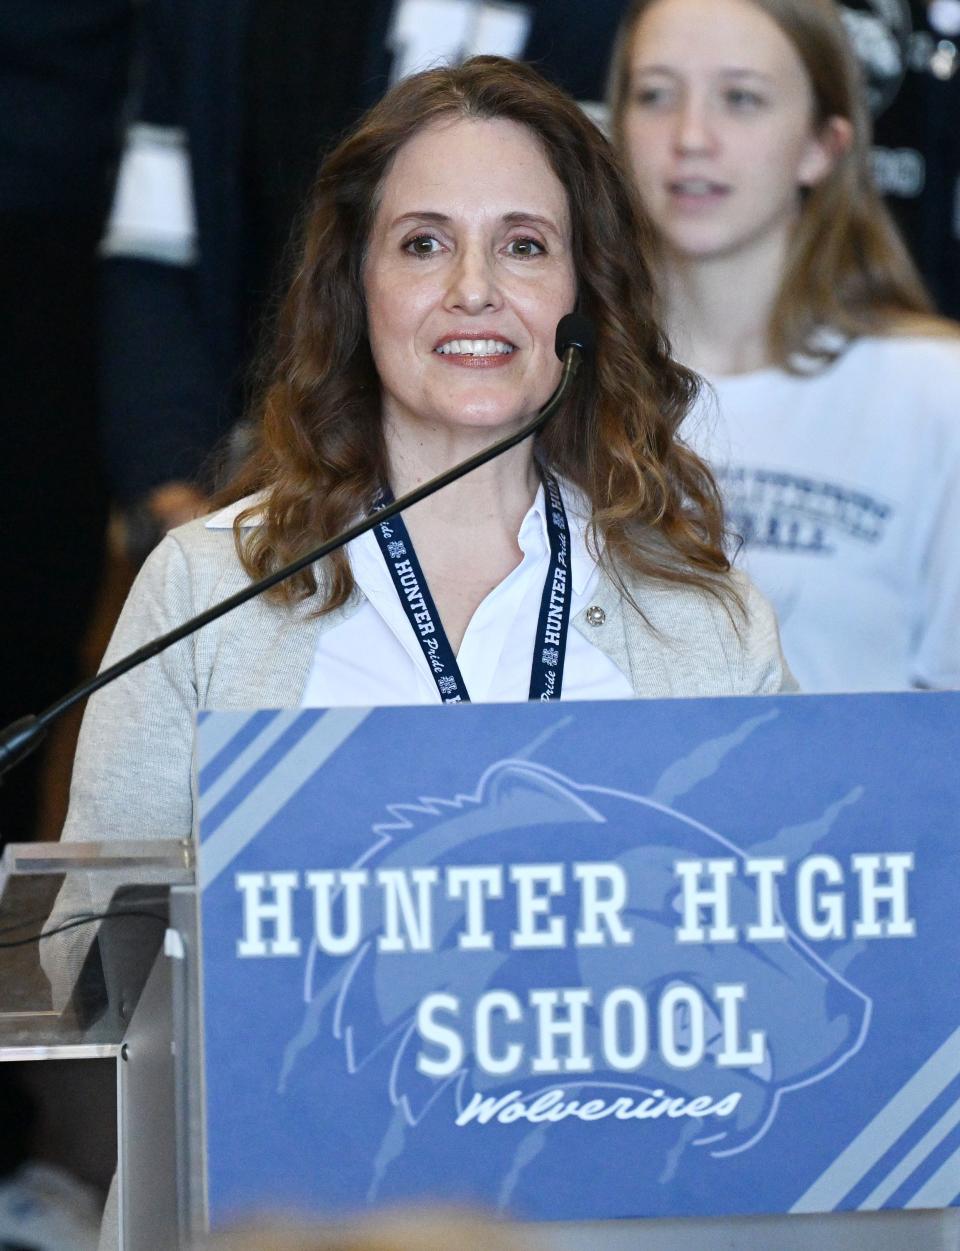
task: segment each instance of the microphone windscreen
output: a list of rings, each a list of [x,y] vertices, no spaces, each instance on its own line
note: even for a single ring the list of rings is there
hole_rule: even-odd
[[[572,346],[577,347],[584,359],[592,357],[595,346],[595,329],[590,319],[578,312],[572,312],[562,317],[557,326],[555,342],[556,355],[562,360],[567,349]]]

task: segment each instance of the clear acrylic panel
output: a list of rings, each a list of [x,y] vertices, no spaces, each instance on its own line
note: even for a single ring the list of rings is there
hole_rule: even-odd
[[[169,887],[192,880],[192,845],[172,840],[160,843],[43,843],[7,845],[0,861],[0,1059],[25,1058],[40,1048],[120,1044],[167,926]]]

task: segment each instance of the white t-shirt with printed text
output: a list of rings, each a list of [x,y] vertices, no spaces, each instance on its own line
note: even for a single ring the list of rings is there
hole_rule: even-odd
[[[725,500],[730,528],[744,540],[737,561],[772,601],[780,619],[784,651],[803,692],[854,691],[960,687],[960,339],[864,338],[853,343],[834,364],[817,373],[799,376],[776,369],[710,379],[699,406],[684,425],[683,436],[711,463]]]

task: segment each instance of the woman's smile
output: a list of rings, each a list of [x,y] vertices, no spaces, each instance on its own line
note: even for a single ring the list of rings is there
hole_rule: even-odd
[[[517,351],[516,346],[508,339],[496,333],[480,331],[469,333],[457,331],[442,337],[433,351],[443,363],[465,368],[478,369],[501,368],[510,364]]]

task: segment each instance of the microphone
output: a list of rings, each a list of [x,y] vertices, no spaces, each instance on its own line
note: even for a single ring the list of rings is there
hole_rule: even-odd
[[[555,340],[556,355],[563,361],[568,348],[577,348],[582,359],[592,359],[595,349],[596,332],[591,320],[579,312],[573,312],[563,316],[557,326]]]
[[[253,583],[142,647],[74,688],[38,715],[30,714],[13,722],[0,733],[0,777],[38,746],[48,727],[67,710],[129,671],[228,612],[334,552],[377,525],[417,503],[519,444],[540,430],[561,405],[584,360],[589,359],[594,351],[595,333],[590,319],[575,311],[562,317],[556,329],[555,349],[562,362],[561,378],[554,392],[536,415],[518,430],[440,474],[282,568]]]

